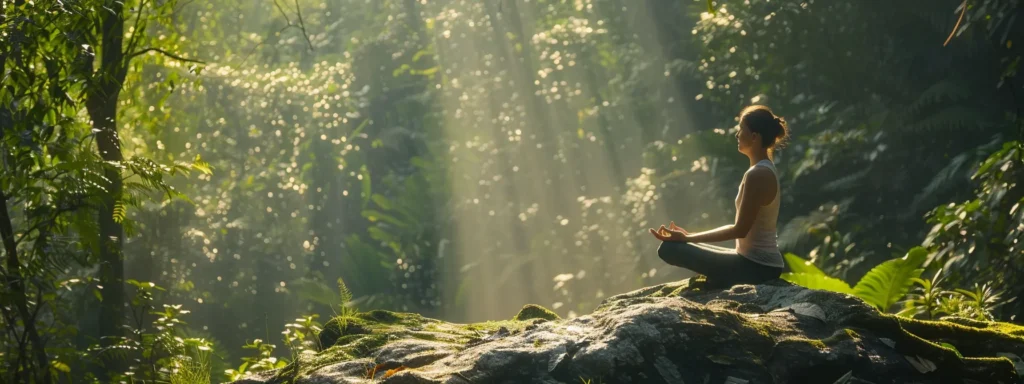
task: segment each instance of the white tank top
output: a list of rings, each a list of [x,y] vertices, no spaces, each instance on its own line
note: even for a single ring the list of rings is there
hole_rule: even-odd
[[[776,195],[772,202],[760,208],[756,216],[752,227],[746,237],[736,239],[736,251],[741,255],[759,264],[776,267],[784,267],[785,263],[778,247],[777,238],[777,225],[780,203],[781,189],[779,185],[777,171],[773,163],[767,159],[758,162],[745,173],[738,192],[735,202],[738,217],[739,206],[742,198],[743,187],[749,173],[757,167],[764,167],[769,169],[776,175],[777,185]]]

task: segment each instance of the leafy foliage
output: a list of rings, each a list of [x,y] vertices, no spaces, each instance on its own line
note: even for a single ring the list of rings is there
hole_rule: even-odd
[[[812,289],[816,289],[849,294],[853,294],[854,290],[846,282],[823,274],[811,273],[787,273],[782,275],[782,278],[795,284],[803,286]]]
[[[861,278],[853,289],[854,294],[880,310],[887,311],[898,301],[902,299],[923,271],[922,266],[927,256],[927,250],[920,247],[914,247],[903,258],[886,261],[872,268],[865,276]]]
[[[896,303],[904,298],[911,287],[923,271],[921,267],[927,256],[927,250],[920,247],[914,247],[904,257],[887,261],[876,266],[860,279],[852,289],[846,282],[826,275],[812,263],[792,254],[787,254],[785,258],[788,265],[793,272],[783,274],[782,278],[793,283],[813,289],[818,289],[851,294],[860,298],[869,304],[883,311],[887,311]]]
[[[975,172],[973,178],[978,184],[975,198],[938,207],[928,214],[927,220],[933,226],[923,243],[934,250],[928,261],[929,265],[941,266],[953,284],[967,285],[971,282],[984,282],[1008,289],[1009,296],[1016,297],[1020,286],[1020,265],[1015,261],[1020,252],[1020,241],[1024,239],[1024,213],[1019,208],[1024,199],[1024,191],[1019,184],[1021,171],[1024,165],[1024,152],[1019,142],[1008,142],[982,162]],[[1021,309],[1019,302],[1011,305],[1010,314],[1017,315]],[[981,298],[990,294],[978,294]]]
[[[777,158],[783,181],[782,246],[793,272],[786,278],[804,285],[854,294],[886,311],[903,298],[903,315],[933,318],[952,315],[981,319],[1017,316],[1021,269],[1012,262],[1020,236],[1020,145],[1003,143],[1021,128],[1013,95],[1021,54],[1014,0],[979,0],[966,6],[949,42],[951,9],[916,1],[885,6],[857,2],[602,0],[508,2],[347,0],[247,3],[40,1],[2,7],[0,21],[0,124],[0,192],[11,230],[4,233],[1,355],[0,380],[45,382],[58,375],[80,381],[217,379],[202,372],[226,371],[229,377],[302,363],[324,316],[352,315],[356,306],[420,312],[457,321],[499,317],[527,302],[545,303],[571,317],[591,309],[608,294],[688,274],[657,263],[644,228],[671,219],[691,229],[716,226],[732,214],[737,177],[747,166],[731,137],[736,110],[751,103],[768,103],[795,127],[792,145]],[[135,296],[119,297],[108,240],[123,225],[125,279]],[[96,315],[129,303],[132,333],[111,337]],[[927,256],[884,261],[890,250],[913,246],[926,236]],[[287,352],[263,341],[282,328]],[[921,268],[943,270],[931,280],[920,279]],[[239,367],[219,366],[253,352]],[[94,344],[94,356],[80,351],[76,343]],[[96,378],[100,365],[116,372]]]

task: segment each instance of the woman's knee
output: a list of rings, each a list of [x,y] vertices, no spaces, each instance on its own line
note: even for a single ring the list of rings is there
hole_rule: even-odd
[[[684,243],[663,241],[658,250],[658,254],[661,259],[667,263],[675,265],[679,263],[683,252]]]

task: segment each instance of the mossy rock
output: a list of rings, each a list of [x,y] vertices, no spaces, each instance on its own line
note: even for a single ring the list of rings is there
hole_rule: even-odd
[[[356,317],[335,317],[328,321],[317,336],[319,343],[321,349],[327,349],[336,344],[338,340],[345,336],[358,335],[366,334],[370,332],[364,321]]]
[[[408,314],[404,316],[395,312],[383,310],[372,310],[364,313],[360,313],[356,316],[362,319],[379,323],[391,324],[401,322],[405,318],[409,318]]]
[[[551,321],[562,319],[556,313],[539,305],[533,304],[527,304],[521,309],[513,319],[517,321],[525,321],[535,319],[541,319]]]
[[[456,324],[407,313],[372,311],[329,321],[320,336],[325,349],[312,356],[304,355],[284,369],[247,378],[246,383],[338,384],[343,383],[533,383],[580,382],[580,377],[608,383],[748,382],[753,383],[973,383],[1018,384],[1024,371],[1022,327],[1013,324],[954,319],[947,321],[911,320],[880,312],[854,296],[807,289],[782,282],[711,289],[684,281],[649,287],[609,298],[593,313],[566,320],[539,305],[526,305],[512,320]]]

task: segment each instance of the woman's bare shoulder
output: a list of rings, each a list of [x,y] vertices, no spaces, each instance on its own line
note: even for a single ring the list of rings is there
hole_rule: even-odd
[[[778,182],[774,172],[770,169],[766,167],[753,167],[744,174],[744,184],[748,190],[764,191],[766,195],[774,198],[775,188]]]

